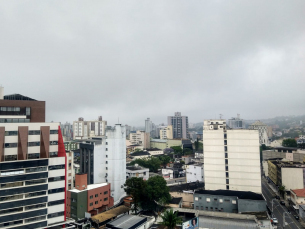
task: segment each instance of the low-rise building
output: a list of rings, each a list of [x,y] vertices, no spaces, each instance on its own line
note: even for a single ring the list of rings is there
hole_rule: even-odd
[[[167,125],[169,126],[166,126],[160,129],[160,139],[173,139],[173,126],[171,125]]]
[[[199,159],[203,159],[204,157],[203,151],[196,151],[195,154],[195,158]]]
[[[203,163],[195,163],[197,164],[192,164],[188,165],[188,166],[186,170],[186,179],[188,183],[193,182],[204,182],[204,167]]]
[[[291,200],[294,204],[296,209],[300,208],[299,207],[299,205],[304,205],[305,203],[305,190],[304,188],[302,189],[298,189],[290,190]]]
[[[146,151],[138,151],[128,154],[134,159],[132,160],[138,159],[142,159],[151,157],[150,153],[149,153]]]
[[[76,220],[85,218],[85,213],[90,214],[92,217],[100,212],[104,211],[109,207],[113,207],[114,200],[111,194],[111,187],[109,183],[103,183],[87,185],[87,174],[76,174],[75,183],[75,189],[67,190],[67,202],[66,207],[67,217],[72,218]]]
[[[166,180],[173,179],[174,177],[174,169],[172,168],[163,168],[162,171],[162,177]]]
[[[133,165],[135,166],[127,166],[126,169],[126,177],[127,179],[130,178],[134,177],[143,178],[143,180],[148,180],[149,178],[149,169],[147,168],[142,167],[137,164]]]
[[[194,194],[194,209],[197,210],[213,211],[234,213],[257,212],[262,212],[266,211],[266,204],[265,200],[262,195],[257,193],[251,192],[240,191],[224,190],[197,190]]]
[[[152,156],[164,155],[164,154],[163,150],[156,148],[152,148],[145,150]]]
[[[143,146],[144,149],[150,148],[150,133],[146,133],[148,132],[137,130],[139,131],[131,131],[129,137],[129,143],[126,144],[127,146],[132,145],[139,145]]]

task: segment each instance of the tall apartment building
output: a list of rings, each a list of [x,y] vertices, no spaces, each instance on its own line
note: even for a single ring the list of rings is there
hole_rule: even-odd
[[[173,127],[173,138],[189,138],[189,131],[188,116],[181,116],[181,112],[175,112],[175,115],[173,116],[168,116],[168,125],[172,125]]]
[[[105,134],[105,130],[107,125],[107,121],[103,121],[102,118],[102,116],[99,116],[97,121],[84,121],[84,119],[83,118],[79,118],[78,121],[74,121],[73,124],[73,130],[74,134],[73,135],[73,139],[86,139],[94,137],[104,136]]]
[[[249,124],[249,129],[254,130],[258,130],[259,134],[259,141],[260,145],[265,144],[267,146],[269,146],[270,145],[267,131],[268,130],[268,126],[260,121],[256,121],[256,122],[250,125]]]
[[[150,133],[147,133],[144,131],[137,130],[139,131],[132,131],[129,136],[129,141],[131,145],[142,145],[144,149],[146,149],[150,148]]]
[[[38,103],[34,100],[28,100],[28,97],[19,95],[17,96],[10,96],[10,99],[14,98],[19,100],[10,100],[13,103],[7,103],[6,99],[0,99],[0,110],[8,113],[1,113],[0,119],[7,121],[4,123],[0,123],[0,228],[20,229],[23,228],[47,228],[55,226],[63,226],[66,222],[65,204],[66,190],[66,156],[59,123],[53,123],[35,122],[39,120],[45,120],[45,113],[42,109],[44,102]],[[16,112],[24,110],[30,113]],[[31,122],[24,123],[26,119]],[[9,113],[13,111],[16,113]]]
[[[65,141],[71,141],[73,138],[73,125],[68,122],[64,123],[66,124],[62,124],[60,125],[62,133],[63,139]]]
[[[160,139],[173,139],[173,129],[172,125],[167,125],[169,126],[166,126],[161,129],[160,130]]]
[[[111,183],[111,195],[114,199],[114,202],[120,201],[118,200],[125,195],[124,188],[124,184],[126,180],[126,146],[125,127],[120,124],[117,124],[113,127],[107,127],[105,136],[101,138],[96,138],[84,141],[84,143],[80,143],[80,173],[87,173],[88,184],[105,183]]]
[[[261,193],[260,153],[259,148],[259,137],[258,130],[238,129],[226,129],[226,122],[223,118],[216,120],[204,120],[203,133],[204,159],[205,189],[208,190],[216,190],[221,189],[225,190],[248,191],[259,193]]]
[[[228,127],[230,127],[232,129],[244,129],[245,127],[245,122],[244,120],[240,118],[240,114],[237,114],[237,117],[232,117],[232,118],[228,120]]]
[[[158,135],[157,132],[157,128],[155,124],[151,122],[153,121],[150,120],[150,118],[147,118],[145,121],[145,133],[149,133],[152,138],[156,137]]]

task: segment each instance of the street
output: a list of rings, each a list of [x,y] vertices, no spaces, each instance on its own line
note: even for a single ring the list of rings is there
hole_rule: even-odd
[[[299,229],[303,228],[300,224],[294,217],[294,212],[290,212],[293,214],[286,213],[285,216],[285,222],[287,223],[284,228],[283,225],[283,213],[287,211],[287,207],[280,204],[280,201],[274,198],[275,194],[270,188],[265,178],[262,178],[262,191],[265,198],[266,198],[267,204],[271,211],[272,211],[272,199],[273,201],[273,208],[272,217],[274,217],[278,219],[278,225],[277,223],[278,228],[282,228]]]

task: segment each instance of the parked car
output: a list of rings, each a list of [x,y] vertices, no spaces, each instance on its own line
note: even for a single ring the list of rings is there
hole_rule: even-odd
[[[281,198],[277,195],[275,195],[274,197],[275,199],[279,199]]]
[[[281,206],[282,205],[285,205],[285,202],[284,201],[280,201]]]
[[[278,223],[278,219],[276,218],[271,218],[271,222],[274,224],[277,224]]]
[[[298,220],[299,220],[299,216],[298,215],[294,215],[295,219]]]

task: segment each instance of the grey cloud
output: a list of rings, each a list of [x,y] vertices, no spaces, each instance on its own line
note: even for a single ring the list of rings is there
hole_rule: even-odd
[[[255,119],[271,117],[278,115],[304,114],[304,90],[305,28],[304,1],[127,1],[46,1],[3,1],[0,7],[0,55],[1,83],[5,88],[5,94],[20,93],[47,102],[47,121],[72,121],[83,115],[87,120],[101,115],[111,124],[116,123],[119,116],[123,123],[134,125],[144,125],[144,119],[150,116],[154,123],[166,122],[166,116],[178,111],[189,116],[190,122],[198,122],[222,113],[226,119],[240,112],[244,118]]]

